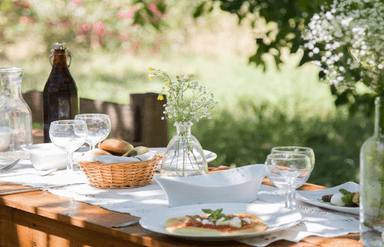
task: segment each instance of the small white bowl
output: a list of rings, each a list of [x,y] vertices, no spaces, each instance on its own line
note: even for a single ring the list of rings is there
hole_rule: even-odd
[[[209,203],[248,203],[256,200],[261,183],[266,174],[265,166],[260,164],[256,165],[250,165],[209,174],[187,177],[171,177],[155,176],[155,179],[160,185],[166,193],[169,206],[171,207],[196,204]]]
[[[60,169],[66,169],[68,161],[67,153],[52,143],[44,143],[42,144],[37,144],[31,145],[24,147],[24,151],[25,150],[30,153],[30,159],[32,164],[36,170],[42,170],[55,169],[53,168]]]

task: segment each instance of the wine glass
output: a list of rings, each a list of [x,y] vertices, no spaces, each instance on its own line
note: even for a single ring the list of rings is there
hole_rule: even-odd
[[[271,151],[271,153],[293,152],[296,153],[305,154],[309,157],[312,164],[312,169],[314,168],[315,162],[315,155],[313,149],[308,147],[292,146],[281,146],[277,147],[273,147]],[[309,176],[308,176],[306,180],[303,183],[303,184],[308,180]],[[300,187],[302,185],[301,183]]]
[[[73,171],[73,152],[83,145],[86,140],[88,129],[87,131],[87,126],[85,122],[80,120],[59,120],[51,123],[49,130],[49,135],[52,142],[57,146],[67,152],[68,158],[67,171]]]
[[[292,152],[301,154],[305,154],[310,158],[313,170],[315,163],[315,155],[313,149],[308,147],[294,146],[279,146],[277,147],[273,147],[271,151],[271,153],[275,153]],[[311,172],[304,174],[302,175],[304,176],[299,179],[297,179],[293,185],[294,190],[297,188],[304,184],[309,179],[310,173]],[[293,200],[296,201],[296,192],[295,190],[292,193]]]
[[[82,120],[86,122],[88,130],[88,134],[87,137],[86,142],[90,147],[91,151],[95,149],[96,144],[104,140],[109,134],[111,130],[111,123],[110,118],[108,115],[104,114],[79,114],[75,116],[75,120]]]
[[[309,157],[305,154],[301,154],[290,152],[285,152],[281,153],[268,154],[265,164],[268,179],[278,188],[283,189],[285,194],[285,208],[296,209],[296,204],[295,189],[301,185],[305,179],[308,179],[313,168],[312,162]]]

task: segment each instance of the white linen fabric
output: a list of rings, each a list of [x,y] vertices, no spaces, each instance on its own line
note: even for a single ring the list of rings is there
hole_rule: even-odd
[[[154,179],[148,186],[131,189],[100,189],[89,186],[85,175],[76,165],[74,172],[68,173],[64,170],[58,171],[46,176],[42,176],[36,175],[35,170],[29,160],[22,160],[14,168],[6,172],[0,173],[0,180],[36,187],[41,187],[56,195],[71,198],[75,200],[99,206],[109,210],[124,213],[129,213],[134,216],[138,217],[142,217],[148,213],[161,209],[168,209],[168,201],[165,193]],[[275,241],[282,239],[297,242],[306,237],[312,235],[327,237],[332,237],[359,232],[359,222],[358,215],[350,214],[321,208],[302,202],[298,201],[298,207],[303,217],[303,222],[291,228],[252,238],[240,239],[236,240],[242,243],[254,246],[265,246]],[[282,192],[272,186],[261,185],[258,199],[254,202],[284,203],[284,197]],[[67,185],[67,186],[54,189],[50,187],[56,185]]]
[[[286,240],[294,242],[298,242],[304,238],[312,235],[326,237],[333,237],[345,235],[351,233],[359,233],[359,215],[352,214],[336,211],[320,208],[298,200],[297,203],[297,207],[302,215],[303,219],[303,222],[293,227],[286,230],[278,231],[273,233],[260,236],[253,238],[242,239],[237,241],[246,244],[259,247],[267,245],[275,241],[282,240]],[[262,185],[259,194],[258,201],[262,201],[270,203],[279,203],[284,204],[284,192],[273,187]]]

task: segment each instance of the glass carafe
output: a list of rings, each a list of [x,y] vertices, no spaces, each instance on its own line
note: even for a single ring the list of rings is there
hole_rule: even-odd
[[[32,116],[30,108],[23,99],[21,93],[21,84],[24,68],[10,67],[5,68],[0,68],[0,164],[7,163],[10,161],[18,159],[29,159],[29,154],[23,150],[24,146],[32,144]]]
[[[191,133],[191,128],[192,124],[183,124],[175,123],[177,134],[172,138],[167,147],[161,164],[160,173],[161,176],[170,176],[181,177],[201,175],[208,173],[208,168],[206,158],[203,150],[199,142]]]

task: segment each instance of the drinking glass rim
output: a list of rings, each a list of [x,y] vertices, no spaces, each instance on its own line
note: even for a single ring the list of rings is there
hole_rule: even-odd
[[[98,113],[83,113],[79,114],[76,114],[75,117],[77,116],[81,117],[90,115],[99,116],[105,116],[109,117],[109,116],[108,114]]]
[[[0,67],[0,72],[23,72],[24,70],[24,68],[18,67]]]
[[[277,157],[283,155],[282,154],[282,153],[272,153],[268,155],[267,154],[267,159],[270,158],[281,160],[293,160],[305,158],[309,159],[309,161],[311,161],[308,155],[299,153],[291,152],[283,152],[286,153],[290,153],[288,154],[292,155],[291,157]],[[293,157],[292,156],[296,156],[298,157]],[[274,157],[275,155],[276,157]]]
[[[65,124],[68,125],[75,125],[83,123],[86,124],[85,121],[81,120],[58,120],[51,122],[51,125]]]
[[[294,148],[299,149],[303,149],[298,151],[301,152],[306,152],[303,150],[309,151],[313,151],[313,149],[309,147],[299,146],[276,146],[278,147],[274,147],[270,150],[273,151],[280,151],[279,149],[291,149],[291,148],[294,149]],[[292,151],[285,151],[281,150],[282,153],[283,152],[294,152]]]

